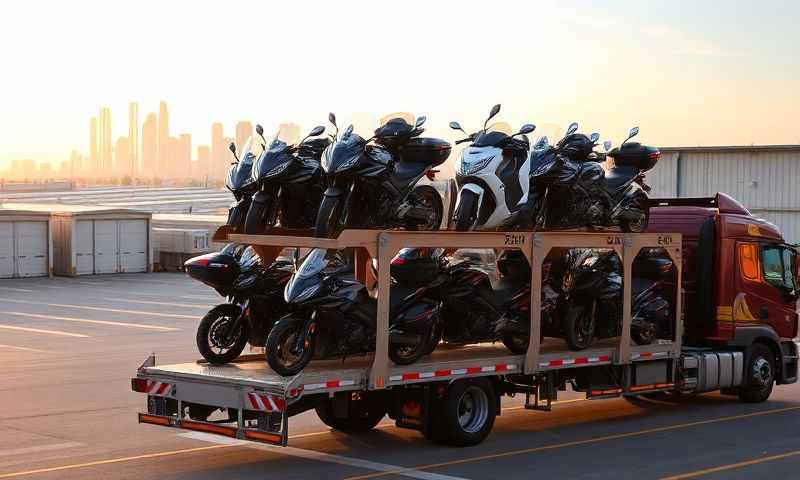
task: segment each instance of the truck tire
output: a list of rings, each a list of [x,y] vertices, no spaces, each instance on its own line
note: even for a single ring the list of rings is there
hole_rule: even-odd
[[[376,395],[362,392],[363,397],[357,400],[349,399],[350,404],[348,410],[349,415],[345,418],[335,417],[332,403],[334,398],[326,398],[320,401],[315,408],[317,415],[324,424],[335,430],[350,433],[364,432],[372,430],[384,417],[386,413],[386,403],[382,395]]]
[[[760,403],[766,401],[770,395],[772,391],[776,376],[775,361],[775,356],[769,347],[761,343],[755,343],[749,347],[747,354],[747,359],[744,372],[743,387],[739,390],[738,396],[741,401],[749,403]]]
[[[441,401],[440,408],[435,420],[433,440],[455,446],[470,446],[482,442],[492,429],[496,414],[496,395],[490,381],[485,378],[472,378],[454,382],[450,386]]]

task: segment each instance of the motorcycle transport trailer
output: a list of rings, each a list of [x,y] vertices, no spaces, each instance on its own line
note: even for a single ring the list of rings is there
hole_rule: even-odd
[[[481,442],[492,428],[495,416],[501,414],[500,396],[525,393],[527,409],[547,410],[568,383],[576,390],[585,392],[588,398],[604,398],[674,390],[688,392],[731,391],[742,385],[745,360],[742,350],[682,349],[683,324],[681,286],[682,242],[680,234],[625,234],[609,232],[488,232],[344,230],[337,239],[315,238],[279,230],[270,235],[227,234],[222,228],[215,239],[253,245],[266,263],[285,247],[341,249],[356,247],[356,277],[364,281],[369,260],[378,258],[378,306],[375,354],[338,360],[313,360],[305,370],[293,377],[283,377],[270,370],[262,355],[243,357],[221,367],[200,362],[158,366],[151,355],[132,378],[132,390],[147,394],[147,412],[139,414],[139,422],[197,431],[284,446],[288,443],[289,417],[315,408],[325,424],[342,431],[363,431],[374,427],[386,413],[401,427],[419,430],[428,438],[455,445],[469,445]],[[412,365],[396,366],[388,359],[390,260],[403,247],[518,249],[531,263],[530,332],[540,332],[543,262],[553,248],[600,248],[614,250],[623,265],[623,295],[620,335],[599,341],[584,351],[570,351],[562,340],[532,335],[525,355],[514,355],[500,345],[482,344],[456,348],[441,347]],[[661,249],[675,265],[674,304],[669,338],[661,338],[649,345],[635,345],[631,339],[631,280],[635,258],[642,249]]]

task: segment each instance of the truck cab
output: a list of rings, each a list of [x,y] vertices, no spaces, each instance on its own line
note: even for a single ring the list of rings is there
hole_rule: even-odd
[[[657,199],[651,208],[648,232],[677,232],[682,234],[683,246],[684,333],[684,345],[689,348],[742,349],[747,354],[754,344],[766,345],[774,355],[774,377],[777,383],[794,383],[797,375],[797,348],[793,340],[798,334],[798,296],[799,292],[797,248],[786,243],[778,228],[774,224],[754,216],[740,203],[722,192],[708,198]]]

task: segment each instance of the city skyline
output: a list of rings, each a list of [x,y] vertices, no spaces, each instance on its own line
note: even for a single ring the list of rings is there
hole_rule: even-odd
[[[210,145],[193,145],[191,133],[179,133],[174,137],[170,131],[168,102],[161,100],[159,104],[158,113],[148,111],[141,125],[138,119],[139,103],[134,101],[128,103],[127,136],[113,136],[113,110],[107,106],[100,106],[98,115],[90,118],[87,146],[82,150],[73,150],[68,153],[68,159],[55,164],[31,158],[13,159],[7,167],[0,166],[0,174],[6,174],[10,179],[43,178],[47,175],[60,175],[65,178],[79,177],[86,178],[123,178],[151,180],[191,180],[215,183],[221,181],[231,160],[228,145],[233,141],[240,150],[254,131],[252,122],[245,120],[236,121],[234,128],[234,137],[225,136],[223,123],[217,122],[210,124],[211,140]]]

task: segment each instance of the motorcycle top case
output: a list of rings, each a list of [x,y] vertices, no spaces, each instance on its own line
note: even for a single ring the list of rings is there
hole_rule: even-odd
[[[630,166],[635,167],[641,170],[651,170],[656,164],[660,156],[660,152],[657,148],[648,146],[635,142],[625,143],[621,148],[614,148],[608,155],[613,158],[616,165],[625,166]]]
[[[186,271],[189,276],[204,283],[214,288],[218,288],[230,286],[240,274],[240,268],[237,259],[231,254],[224,252],[215,252],[192,258],[186,261],[184,265]]]
[[[407,143],[402,146],[401,155],[403,161],[418,163],[435,166],[439,165],[445,162],[449,156],[452,148],[449,142],[440,139],[432,138],[412,138]]]

